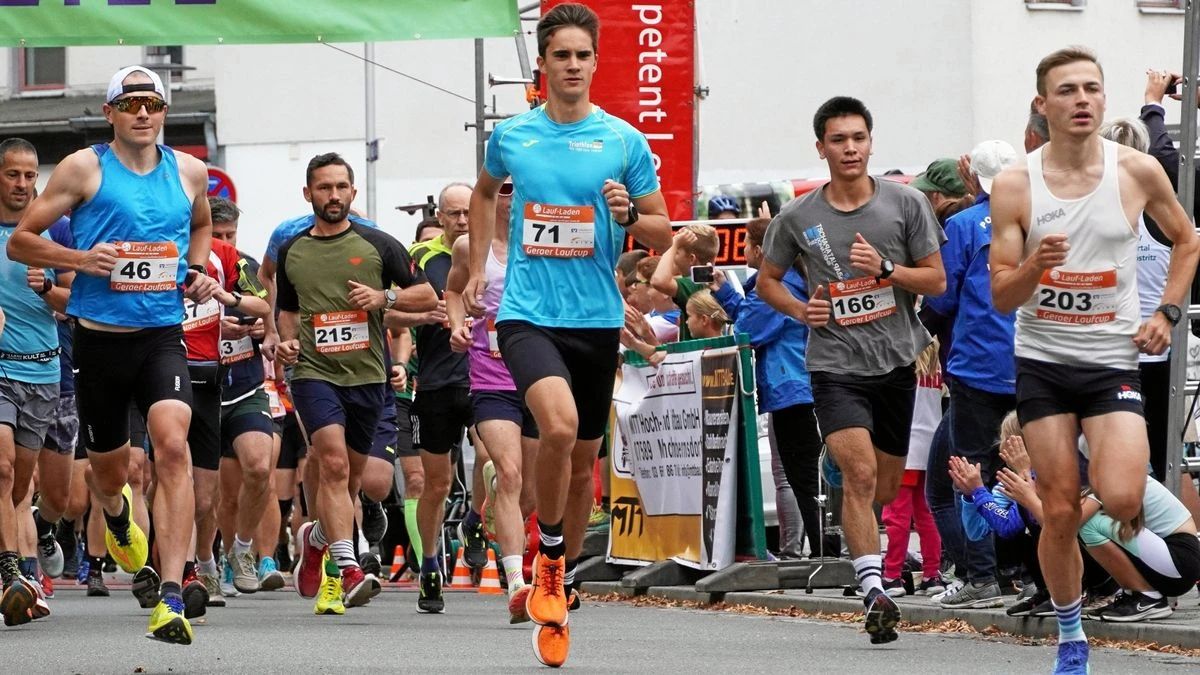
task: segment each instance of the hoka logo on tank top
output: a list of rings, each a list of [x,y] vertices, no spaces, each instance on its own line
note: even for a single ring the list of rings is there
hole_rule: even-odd
[[[1055,211],[1049,212],[1037,217],[1037,225],[1041,226],[1049,223],[1057,219],[1066,215],[1065,209],[1060,208]]]

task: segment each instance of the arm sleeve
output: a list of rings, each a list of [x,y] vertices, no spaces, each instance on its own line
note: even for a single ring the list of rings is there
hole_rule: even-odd
[[[385,289],[393,285],[405,288],[424,282],[425,276],[402,245],[390,235],[379,230],[366,230],[379,251],[382,260],[383,276],[382,282]]]
[[[277,268],[276,279],[277,290],[276,297],[276,305],[280,311],[299,312],[298,296],[295,288],[288,277],[286,263],[290,246],[280,249]]]
[[[1147,104],[1140,110],[1140,118],[1146,124],[1150,137],[1150,146],[1147,152],[1160,162],[1171,181],[1173,188],[1178,186],[1178,152],[1166,129],[1164,116],[1165,112],[1161,106],[1154,104]]]
[[[730,283],[726,282],[713,294],[714,297],[722,307],[731,320],[736,322],[744,299],[742,295],[737,292]]]
[[[500,142],[504,135],[508,130],[507,125],[501,124],[490,136],[487,143],[485,153],[484,169],[493,177],[497,179],[503,179],[509,176],[510,174],[503,161],[503,154],[500,147]]]
[[[624,178],[626,189],[632,198],[640,198],[658,191],[660,187],[653,163],[653,159],[647,139],[641,133],[633,133],[627,142],[630,147],[628,161]]]
[[[995,532],[1002,538],[1008,539],[1025,530],[1025,524],[1018,511],[1009,501],[991,493],[986,488],[980,487],[975,490],[971,496],[972,502],[967,502],[964,496],[964,513],[963,517],[964,527],[967,527],[967,511],[974,511],[980,520],[985,522],[988,529]],[[972,536],[971,541],[978,541],[982,535],[978,537]]]
[[[776,266],[786,269],[792,266],[800,254],[801,250],[797,240],[797,233],[799,226],[793,225],[789,215],[785,213],[779,213],[768,226],[763,245],[763,252],[766,259]]]
[[[908,250],[914,262],[938,252],[947,239],[935,216],[930,203],[923,195],[914,189],[905,187],[905,219]]]
[[[267,291],[258,279],[258,265],[250,259],[240,255],[237,261],[237,289],[244,295],[249,295],[263,299],[267,298]]]
[[[941,316],[952,319],[957,313],[959,293],[966,274],[969,257],[967,253],[968,242],[964,242],[962,223],[952,220],[947,225],[946,231],[947,239],[946,244],[941,248],[942,258],[946,279],[946,290],[941,296],[927,297],[923,300],[923,307],[928,307]]]

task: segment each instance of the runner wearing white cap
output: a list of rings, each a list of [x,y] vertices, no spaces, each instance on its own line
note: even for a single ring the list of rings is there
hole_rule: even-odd
[[[81,428],[93,470],[90,484],[104,511],[109,551],[121,567],[132,574],[145,564],[148,552],[145,534],[130,518],[133,497],[126,485],[130,451],[127,407],[134,401],[145,418],[155,450],[157,486],[153,511],[162,576],[161,601],[152,613],[147,637],[178,644],[191,644],[193,630],[183,614],[180,582],[192,532],[193,497],[186,440],[191,417],[192,395],[181,328],[184,295],[198,303],[208,302],[218,286],[205,272],[212,239],[205,164],[195,157],[155,144],[166,117],[165,90],[156,74],[135,65],[121,70],[111,80],[103,113],[113,127],[114,141],[77,151],[58,164],[41,196],[31,204],[9,242],[9,256],[32,266],[78,271],[66,312],[77,319],[74,346]],[[40,235],[69,210],[76,249],[65,248]]]

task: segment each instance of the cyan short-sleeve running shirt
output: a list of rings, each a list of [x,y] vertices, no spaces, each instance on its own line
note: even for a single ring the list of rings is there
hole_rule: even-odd
[[[660,189],[648,143],[643,135],[626,122],[596,107],[583,120],[565,125],[552,121],[543,106],[501,122],[489,138],[485,166],[488,173],[499,180],[512,175],[514,185],[506,286],[496,321],[519,320],[549,327],[580,328],[613,328],[623,326],[623,306],[613,273],[622,248],[625,230],[614,222],[601,189],[607,179],[624,184],[632,198],[644,197]]]
[[[54,384],[59,382],[59,343],[56,322],[52,310],[29,286],[26,281],[27,265],[11,260],[6,253],[7,243],[17,223],[0,223],[0,306],[5,310],[6,326],[0,337],[0,378],[32,384]],[[54,270],[48,269],[44,272],[51,281],[55,280]],[[51,239],[47,230],[41,236]]]

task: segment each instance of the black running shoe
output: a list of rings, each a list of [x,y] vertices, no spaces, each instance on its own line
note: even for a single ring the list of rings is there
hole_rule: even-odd
[[[189,619],[205,615],[209,597],[208,591],[196,574],[193,572],[184,578],[183,583],[182,596],[184,603],[184,617]]]
[[[89,574],[87,581],[87,589],[86,593],[88,597],[108,597],[110,594],[109,590],[105,584],[102,575],[98,574]]]
[[[161,581],[160,577],[154,569],[147,565],[134,574],[131,585],[131,592],[138,601],[140,607],[144,609],[154,609],[160,601],[160,588]]]
[[[444,613],[444,601],[442,593],[442,581],[440,572],[427,573],[420,574],[420,591],[418,599],[418,611],[424,613]]]
[[[873,590],[866,600],[865,621],[865,628],[869,635],[872,644],[883,644],[895,641],[898,637],[895,628],[899,623],[901,616],[900,610],[892,598],[882,591]]]
[[[1116,601],[1098,612],[1098,616],[1102,621],[1113,622],[1136,622],[1155,619],[1161,619],[1169,616],[1174,612],[1164,596],[1156,599],[1135,591],[1124,591]]]
[[[487,563],[487,543],[483,528],[482,521],[473,526],[468,526],[465,521],[459,523],[458,530],[459,537],[464,546],[463,559],[467,566],[476,569],[483,569]]]
[[[371,545],[377,545],[385,536],[388,526],[387,516],[382,504],[364,498],[361,499],[363,517],[362,528],[362,534]]]
[[[1006,610],[1007,616],[1033,616],[1033,611],[1049,600],[1049,596],[1048,592],[1039,590],[1031,596],[1019,600]]]
[[[378,578],[382,576],[382,566],[379,557],[368,551],[361,554],[358,559],[360,567],[365,574],[371,574]]]

